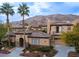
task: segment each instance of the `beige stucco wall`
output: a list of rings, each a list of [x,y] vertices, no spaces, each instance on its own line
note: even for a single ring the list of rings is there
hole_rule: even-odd
[[[52,35],[54,31],[55,33],[56,31],[56,26],[51,26],[51,31],[50,31]]]
[[[48,39],[40,39],[40,45],[49,46],[50,44],[50,40]]]
[[[51,41],[49,39],[39,38],[39,42],[40,41],[39,45],[48,46],[51,44],[49,42]],[[32,39],[35,39],[33,38],[29,38],[29,43],[32,44]],[[38,38],[34,38],[37,39],[38,39]]]
[[[62,29],[63,32],[72,31],[73,27],[74,26],[62,26],[63,31]],[[68,30],[68,27],[72,28],[70,29],[72,30]]]
[[[62,32],[67,32],[68,30],[67,31],[68,27],[69,26],[62,26],[62,30],[63,28]]]

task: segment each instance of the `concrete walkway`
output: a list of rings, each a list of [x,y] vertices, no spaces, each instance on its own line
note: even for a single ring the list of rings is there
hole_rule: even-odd
[[[23,52],[21,51],[25,48],[19,47],[18,47],[14,48],[14,50],[9,54],[0,54],[0,57],[23,57],[19,55]]]
[[[63,45],[55,45],[55,49],[59,52],[54,56],[57,57],[67,57],[68,56],[68,52],[71,51],[75,51],[74,47],[71,47]]]
[[[19,55],[22,53],[23,48],[21,47],[16,47],[11,53],[6,56],[9,57],[23,57]]]
[[[7,54],[4,54],[0,53],[0,57],[7,57]]]

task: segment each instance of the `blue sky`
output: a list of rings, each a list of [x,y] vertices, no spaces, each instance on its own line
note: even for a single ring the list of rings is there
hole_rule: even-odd
[[[29,16],[29,17],[26,16],[25,19],[27,19],[27,18],[35,16],[40,15],[45,15],[58,14],[72,14],[79,15],[79,2],[25,2],[28,6],[30,11]],[[14,6],[13,8],[15,12],[16,13],[12,16],[10,16],[10,21],[17,21],[22,20],[22,17],[17,13],[17,9],[20,3],[21,5],[21,2],[20,2],[12,2],[14,3],[9,3]],[[6,19],[6,16],[1,14],[0,16],[0,20],[3,20],[5,23]],[[0,6],[2,5],[1,3]]]

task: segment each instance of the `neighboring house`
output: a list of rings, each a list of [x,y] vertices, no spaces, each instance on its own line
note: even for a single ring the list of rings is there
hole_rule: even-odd
[[[31,25],[31,30],[36,30],[40,31],[45,30],[47,29],[47,25]]]
[[[41,27],[39,26],[31,26],[31,30],[41,30]]]

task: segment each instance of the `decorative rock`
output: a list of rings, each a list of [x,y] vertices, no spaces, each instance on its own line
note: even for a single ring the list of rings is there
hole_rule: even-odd
[[[30,51],[26,51],[26,53],[30,53]]]
[[[1,50],[4,50],[6,48],[2,47]]]
[[[43,56],[44,57],[46,57],[45,53]]]
[[[10,52],[13,50],[8,50]]]
[[[38,51],[34,51],[34,53],[38,53]]]
[[[9,48],[5,48],[6,51],[9,51]]]

